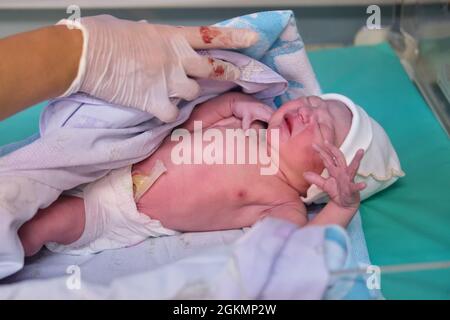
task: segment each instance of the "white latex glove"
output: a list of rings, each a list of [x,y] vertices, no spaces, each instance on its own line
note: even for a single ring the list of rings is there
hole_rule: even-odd
[[[62,19],[58,24],[64,24],[83,30],[83,50],[77,77],[63,96],[67,96],[75,92],[80,91],[119,105],[137,108],[148,112],[165,122],[174,121],[178,114],[177,104],[180,99],[193,100],[199,95],[200,89],[198,83],[189,77],[211,78],[223,80],[236,80],[240,74],[239,68],[229,63],[198,55],[193,49],[222,48],[238,48],[247,47],[257,42],[258,34],[252,31],[240,29],[209,27],[181,27],[150,24],[144,21],[137,22],[119,19],[106,15],[82,18],[80,23]]]

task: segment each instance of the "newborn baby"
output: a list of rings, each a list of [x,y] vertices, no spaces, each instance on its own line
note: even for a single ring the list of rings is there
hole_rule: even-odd
[[[27,257],[34,254],[44,245],[53,251],[73,253],[86,253],[133,245],[150,236],[170,235],[179,232],[224,230],[251,226],[261,218],[271,216],[286,219],[300,226],[311,224],[335,224],[346,226],[358,209],[360,202],[359,191],[365,188],[365,183],[355,183],[354,179],[364,152],[361,148],[356,152],[352,161],[348,164],[339,148],[345,139],[352,124],[352,113],[343,102],[336,100],[324,100],[315,96],[301,98],[285,103],[277,110],[270,109],[251,96],[233,91],[214,98],[196,107],[189,120],[183,124],[182,128],[192,132],[196,121],[202,121],[203,131],[213,127],[222,132],[231,128],[267,128],[267,141],[255,141],[247,137],[246,149],[253,143],[267,143],[271,152],[279,152],[276,174],[262,175],[260,169],[263,164],[177,164],[172,161],[172,150],[179,142],[167,137],[159,148],[148,158],[130,167],[114,170],[103,178],[84,187],[82,193],[74,196],[64,195],[48,207],[39,211],[34,218],[20,227],[19,234]],[[299,196],[305,196],[312,183],[328,194],[330,201],[313,220],[307,221],[307,209]],[[136,197],[139,187],[139,178],[155,171],[162,164],[166,167],[155,176],[156,181],[140,196]],[[280,141],[272,142],[271,130],[277,130]],[[326,179],[320,175],[325,167],[329,175]]]

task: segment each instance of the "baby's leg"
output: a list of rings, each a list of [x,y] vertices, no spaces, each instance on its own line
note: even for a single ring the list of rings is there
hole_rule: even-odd
[[[45,243],[54,242],[65,245],[72,243],[79,239],[84,231],[85,221],[85,212],[83,199],[69,196],[62,196],[47,208],[39,210],[35,216],[29,221],[22,225],[18,232],[21,241],[25,252],[25,256],[30,256],[36,254],[42,247]]]

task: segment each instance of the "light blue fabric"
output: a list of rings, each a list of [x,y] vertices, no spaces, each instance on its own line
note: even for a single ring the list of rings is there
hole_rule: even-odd
[[[367,247],[362,227],[362,223],[361,218],[359,210],[347,227],[348,234],[349,232],[350,241],[353,247],[353,253],[357,262],[363,265],[369,265],[370,263]]]
[[[260,61],[284,77],[289,82],[288,90],[276,99],[278,107],[284,102],[306,95],[319,95],[321,92],[320,86],[317,80],[306,53],[304,43],[298,30],[293,12],[289,10],[280,10],[255,13],[233,18],[216,24],[218,26],[242,28],[252,29],[259,34],[259,40],[256,44],[249,48],[238,50],[242,53]]]
[[[362,250],[363,255],[366,250],[365,241],[361,243],[359,238],[356,242],[349,237],[342,237],[341,227],[336,226],[326,229],[326,239],[328,240],[325,244],[326,257],[327,265],[331,272],[349,270],[354,270],[359,269],[363,270],[370,264],[359,261],[360,258],[354,254]],[[333,300],[340,300],[344,299],[351,300],[383,299],[381,291],[377,289],[369,289],[367,285],[369,275],[363,271],[362,273],[332,275],[326,292],[323,298]],[[356,227],[356,237],[362,231],[359,211],[353,219],[349,226],[350,231]],[[351,252],[351,254],[344,254],[344,252]],[[338,246],[341,250],[336,249]],[[351,245],[355,242],[355,246]],[[355,236],[355,231],[352,235]],[[369,261],[367,255],[367,262]]]
[[[358,211],[347,227],[347,231],[348,237],[341,237],[339,230],[341,228],[336,226],[327,230],[326,238],[333,241],[330,245],[330,252],[327,256],[328,267],[333,271],[338,271],[361,268],[362,271],[371,264],[362,226],[361,217]],[[368,289],[366,283],[369,275],[363,272],[358,274],[344,275],[332,278],[324,298],[333,300],[340,299],[348,299],[352,300],[357,299],[383,299],[381,291],[376,289]],[[309,221],[322,209],[323,205],[312,205],[308,214]],[[334,250],[336,245],[340,246],[346,252],[351,252],[345,256],[339,254],[341,251]]]
[[[54,278],[19,282],[0,286],[0,299],[82,299],[87,297],[94,299],[313,299],[341,297],[347,294],[352,287],[351,283],[329,286],[329,268],[341,269],[351,265],[351,255],[348,236],[343,228],[331,226],[315,226],[300,228],[286,220],[267,218],[258,223],[235,242],[214,246],[158,267],[144,269],[139,273],[132,275],[125,274],[101,285],[97,282],[88,281],[87,263],[76,264],[82,277],[82,284],[80,290],[68,290],[67,286],[69,275]],[[119,258],[116,254],[114,261],[118,262]]]

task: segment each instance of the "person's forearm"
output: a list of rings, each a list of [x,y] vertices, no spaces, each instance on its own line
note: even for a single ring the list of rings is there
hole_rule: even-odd
[[[27,107],[42,101],[59,96],[65,92],[76,77],[82,50],[83,42],[81,30],[69,29],[65,26],[52,26],[11,36],[0,40],[0,120],[22,110]]]
[[[349,223],[359,208],[343,208],[335,204],[335,203],[331,201],[310,221],[309,221],[307,225],[323,225],[336,224],[341,226],[345,228]]]

